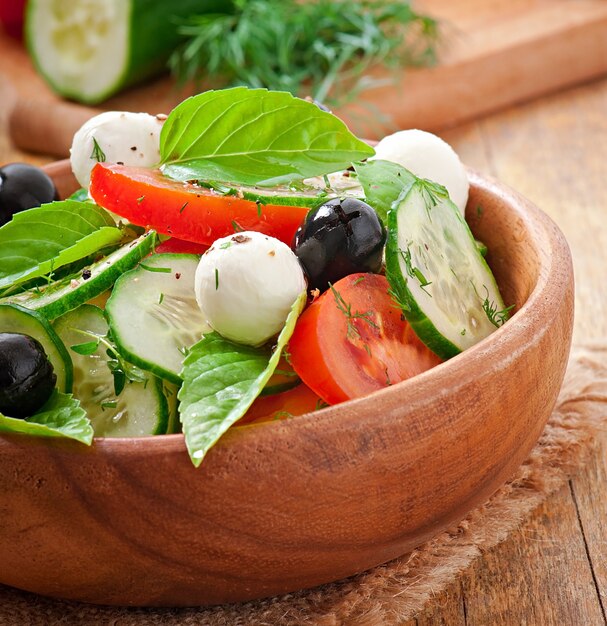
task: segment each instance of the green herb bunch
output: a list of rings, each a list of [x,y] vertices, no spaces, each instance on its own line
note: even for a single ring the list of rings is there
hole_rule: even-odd
[[[308,96],[331,106],[347,103],[363,90],[378,84],[367,74],[367,70],[378,65],[393,69],[430,63],[434,62],[437,36],[437,21],[415,12],[409,2],[401,0],[309,0],[302,2],[294,0],[234,0],[226,5],[225,12],[193,16],[177,27],[185,42],[174,52],[170,60],[171,71],[182,81],[204,82],[206,86],[245,86],[287,91],[302,97]]]

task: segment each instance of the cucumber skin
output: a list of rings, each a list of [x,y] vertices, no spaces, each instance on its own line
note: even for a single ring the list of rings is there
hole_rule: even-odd
[[[37,322],[42,328],[46,335],[57,351],[60,358],[64,365],[65,379],[63,393],[71,393],[73,381],[73,368],[71,358],[67,349],[47,319],[39,313],[30,309],[14,304],[0,304],[0,311],[4,308],[9,308],[29,316]],[[29,334],[25,332],[22,334]]]
[[[105,292],[113,286],[117,278],[135,266],[142,259],[153,250],[157,242],[155,231],[149,231],[133,249],[120,259],[110,268],[83,282],[77,288],[72,288],[68,282],[65,287],[57,290],[54,298],[52,293],[44,304],[44,290],[41,296],[34,290],[7,297],[6,299],[0,300],[0,304],[16,304],[38,312],[48,319],[53,320],[78,307],[93,298]],[[108,261],[106,256],[97,263],[102,265]],[[132,242],[124,246],[133,246]],[[94,263],[91,267],[98,265]]]
[[[400,303],[404,304],[401,309],[406,319],[420,340],[437,355],[443,359],[447,360],[461,353],[462,349],[444,337],[419,307],[407,286],[407,279],[403,276],[400,268],[397,220],[398,207],[390,210],[388,214],[388,235],[386,247],[386,276],[392,288]],[[475,239],[461,213],[457,210],[456,215],[466,228],[478,255],[479,262],[485,266],[492,277],[493,275],[481,251],[483,244]],[[412,185],[401,201],[402,202],[424,182],[417,182]]]
[[[458,354],[463,350],[442,336],[430,320],[418,306],[407,285],[407,279],[403,277],[400,267],[398,233],[397,222],[398,206],[388,212],[388,236],[386,246],[386,277],[397,298],[404,316],[418,337],[425,345],[442,359],[447,360]],[[405,202],[407,196],[415,190],[419,183],[414,183],[400,202]]]
[[[58,95],[87,104],[98,104],[127,87],[138,83],[165,70],[168,58],[182,38],[177,32],[176,21],[197,14],[211,13],[225,9],[225,3],[220,0],[172,0],[168,2],[155,0],[122,0],[130,4],[127,48],[129,52],[123,71],[116,81],[105,90],[92,97],[87,97],[71,89],[67,89],[56,83],[53,76],[43,71],[38,61],[34,42],[37,35],[31,25],[33,21],[31,17],[39,4],[45,4],[49,0],[29,0],[26,6],[24,30],[26,45],[37,71]]]

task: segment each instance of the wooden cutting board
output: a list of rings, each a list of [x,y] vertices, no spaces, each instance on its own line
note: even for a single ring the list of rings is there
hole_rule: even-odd
[[[607,1],[598,0],[421,0],[413,4],[418,10],[432,14],[441,21],[443,34],[439,62],[435,67],[407,71],[396,76],[388,85],[364,92],[357,103],[337,111],[359,136],[378,138],[398,128],[415,127],[437,131],[522,101],[603,75],[607,73]],[[61,156],[67,155],[73,132],[97,110],[63,102],[55,96],[36,74],[26,53],[16,42],[0,35],[0,73],[5,75],[13,90],[12,95],[3,90],[4,107],[12,102],[11,130],[14,142],[23,149]],[[103,109],[167,112],[188,94],[187,90],[178,90],[168,77],[122,93],[103,104]]]

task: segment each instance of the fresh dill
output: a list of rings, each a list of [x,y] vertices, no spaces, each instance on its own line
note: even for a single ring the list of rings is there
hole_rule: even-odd
[[[163,303],[164,299],[164,293],[160,293],[158,301],[158,304],[161,305]]]
[[[219,272],[218,268],[215,268],[215,289],[218,290],[219,286]]]
[[[401,249],[399,251],[404,262],[407,274],[412,278],[416,278],[419,283],[421,289],[428,295],[432,297],[426,290],[425,288],[431,285],[433,281],[428,281],[419,268],[413,265],[411,253],[408,246],[405,250]]]
[[[393,71],[395,80],[399,69],[406,67],[432,64],[436,59],[437,21],[413,10],[410,2],[402,0],[313,0],[301,3],[296,0],[232,0],[212,13],[193,15],[177,27],[184,41],[174,52],[169,63],[172,73],[181,81],[208,82],[215,88],[241,85],[286,91],[332,105],[353,101],[365,89],[376,85],[380,80],[370,78],[366,71],[375,66],[382,66]]]
[[[138,204],[141,204],[145,198],[145,195],[141,195],[143,196],[138,197],[136,201],[137,201]]]
[[[106,162],[106,156],[100,146],[95,137],[92,138],[93,144],[93,149],[91,154],[89,158],[98,162]]]
[[[514,304],[504,308],[505,309],[498,310],[496,303],[489,299],[489,292],[485,284],[483,286],[486,294],[482,302],[482,308],[490,322],[496,327],[500,327],[508,320],[510,311],[514,308]],[[479,298],[481,297],[476,290],[476,289],[473,283],[473,287]]]
[[[501,310],[497,310],[497,305],[486,296],[482,304],[482,307],[488,319],[494,326],[499,327],[503,325],[508,319],[509,313],[515,306],[511,305]]]
[[[335,288],[332,284],[328,284],[334,297],[337,309],[346,316],[347,327],[346,336],[348,339],[357,338],[361,340],[363,339],[359,330],[354,324],[354,320],[359,319],[367,323],[372,327],[376,329],[379,328],[372,318],[372,312],[368,311],[363,313],[359,312],[352,312],[352,305],[346,302],[341,294]],[[367,345],[365,344],[365,349],[370,356],[370,351]]]
[[[188,204],[187,200],[181,207],[179,210],[180,215],[184,211]]]
[[[411,306],[398,295],[393,289],[389,289],[387,292],[393,302],[393,306],[405,312],[411,313]]]
[[[120,354],[112,342],[109,333],[106,335],[101,335],[85,330],[74,328],[75,331],[91,338],[92,341],[74,345],[70,347],[72,351],[82,355],[93,355],[102,345],[105,349],[106,355],[110,358],[105,362],[113,376],[114,390],[114,395],[119,396],[123,389],[127,381],[134,382],[144,382],[147,378],[146,374],[139,368],[126,361]]]

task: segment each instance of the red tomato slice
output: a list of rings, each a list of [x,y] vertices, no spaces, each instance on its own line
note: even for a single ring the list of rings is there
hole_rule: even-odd
[[[239,230],[253,230],[275,237],[290,245],[296,231],[308,212],[306,207],[269,205],[257,205],[254,201],[224,194],[188,183],[177,182],[165,177],[157,170],[124,166],[115,164],[97,163],[91,174],[90,193],[96,203],[137,225],[154,229],[163,234],[167,234],[184,240],[210,245],[218,238],[230,235]]]
[[[206,245],[179,239],[172,237],[160,243],[155,249],[155,253],[169,253],[192,254],[201,255],[210,247]]]
[[[237,425],[241,425],[281,419],[287,419],[291,417],[300,415],[317,410],[322,403],[321,398],[317,395],[308,387],[304,384],[300,384],[293,388],[283,393],[257,398],[242,419],[238,421]]]
[[[332,404],[358,397],[411,377],[441,363],[441,359],[428,349],[417,337],[388,293],[390,285],[384,276],[372,274],[352,274],[336,282],[333,290],[328,290],[312,303],[299,319],[289,344],[290,362],[302,380],[327,403]]]

